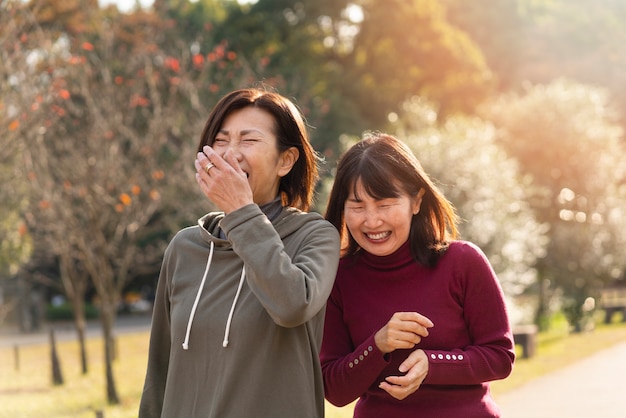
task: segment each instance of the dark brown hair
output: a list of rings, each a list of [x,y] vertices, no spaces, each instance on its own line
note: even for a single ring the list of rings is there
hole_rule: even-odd
[[[390,135],[381,133],[367,133],[364,138],[345,152],[338,162],[335,179],[330,195],[325,218],[340,231],[344,246],[342,256],[355,255],[361,249],[345,226],[344,213],[344,205],[350,195],[356,195],[356,184],[359,179],[366,192],[375,199],[398,197],[403,192],[413,197],[418,195],[420,189],[424,189],[420,211],[412,217],[409,237],[411,253],[418,263],[428,266],[434,266],[448,247],[450,241],[458,236],[457,225],[458,219],[454,208],[428,176],[415,156],[405,143]]]
[[[205,145],[212,146],[219,131],[226,117],[232,112],[249,106],[262,109],[272,115],[274,122],[274,132],[277,138],[278,151],[282,152],[291,147],[296,147],[299,152],[299,156],[291,171],[280,180],[279,189],[283,205],[292,206],[304,211],[309,210],[313,199],[315,184],[318,179],[318,157],[309,141],[308,135],[303,117],[297,107],[288,99],[279,94],[256,88],[248,88],[233,91],[219,100],[209,116],[202,133],[198,147],[199,153]]]

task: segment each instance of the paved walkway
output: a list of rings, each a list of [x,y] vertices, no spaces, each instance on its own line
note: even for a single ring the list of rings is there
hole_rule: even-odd
[[[513,391],[507,392],[497,397],[496,401],[501,408],[504,418],[614,418],[626,418],[626,391],[624,390],[626,381],[626,343],[620,343],[570,366],[534,380]]]

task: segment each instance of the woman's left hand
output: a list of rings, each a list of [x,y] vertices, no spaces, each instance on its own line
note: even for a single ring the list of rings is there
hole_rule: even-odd
[[[418,390],[421,384],[426,377],[429,369],[429,364],[427,356],[423,350],[419,349],[412,352],[404,362],[399,366],[399,371],[403,373],[406,372],[405,376],[390,376],[380,383],[379,387],[384,390],[396,399],[401,400]]]

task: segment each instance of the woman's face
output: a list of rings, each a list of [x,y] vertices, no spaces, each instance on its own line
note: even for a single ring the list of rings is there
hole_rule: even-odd
[[[351,235],[362,249],[376,256],[384,256],[392,254],[397,250],[408,240],[412,217],[419,212],[423,191],[417,196],[410,196],[404,192],[398,197],[378,200],[370,196],[365,190],[360,180],[356,181],[356,194],[359,200],[351,193],[345,203],[344,208],[345,223]]]
[[[291,148],[281,153],[278,151],[277,140],[274,130],[274,119],[272,115],[264,110],[250,106],[233,111],[225,118],[212,146],[212,147],[222,158],[227,151],[231,151],[236,157],[242,169],[247,175],[249,184],[253,194],[253,201],[260,205],[271,201],[277,196],[279,187],[280,178],[288,173],[297,159],[297,148]]]

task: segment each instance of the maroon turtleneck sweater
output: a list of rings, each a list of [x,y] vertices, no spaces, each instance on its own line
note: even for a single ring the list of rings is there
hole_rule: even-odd
[[[502,289],[492,268],[481,250],[470,242],[454,241],[435,268],[426,268],[411,257],[408,242],[390,256],[380,257],[365,253],[341,259],[334,288],[328,302],[321,356],[326,398],[336,406],[343,406],[361,397],[355,408],[354,417],[430,417],[498,417],[500,413],[489,392],[488,381],[506,378],[510,374],[515,357],[513,340]],[[429,360],[429,371],[420,388],[404,400],[396,400],[377,386],[386,376],[402,374],[397,369],[412,350],[397,350],[384,356],[375,345],[374,336],[397,311],[415,311],[433,320],[434,326],[415,349],[423,349]]]

